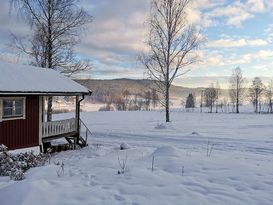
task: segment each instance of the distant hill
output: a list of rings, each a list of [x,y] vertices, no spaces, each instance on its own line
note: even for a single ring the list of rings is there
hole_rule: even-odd
[[[81,80],[77,79],[75,81],[83,85],[89,89],[93,92],[93,98],[104,95],[109,95],[110,93],[121,94],[124,90],[128,90],[132,95],[139,94],[141,94],[145,92],[152,88],[153,81],[151,80],[141,79],[137,80],[133,79],[123,79],[103,80],[89,79],[85,80]],[[189,88],[178,86],[171,86],[171,88],[170,92],[171,98],[175,98],[184,99],[188,96],[189,93],[193,93],[197,98],[199,98],[201,91],[205,88]],[[228,90],[222,90],[222,95],[224,96],[228,96]]]

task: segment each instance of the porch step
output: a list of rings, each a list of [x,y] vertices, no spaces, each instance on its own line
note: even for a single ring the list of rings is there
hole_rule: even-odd
[[[65,138],[68,142],[70,144],[74,144],[74,137],[65,137]]]
[[[79,139],[79,143],[78,144],[82,147],[88,146],[87,142],[80,136]]]
[[[80,136],[78,142],[75,143],[75,140],[77,140],[77,137],[65,137],[65,138],[68,142],[69,144],[74,145],[75,144],[81,147],[82,148],[88,146],[87,142]]]

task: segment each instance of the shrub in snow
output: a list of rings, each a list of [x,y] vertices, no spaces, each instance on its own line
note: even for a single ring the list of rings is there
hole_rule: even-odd
[[[1,144],[0,147],[0,152],[2,152],[7,151],[7,147],[5,145]]]
[[[113,105],[112,107],[110,104],[105,105],[107,106],[103,106],[99,108],[99,111],[114,111]]]
[[[125,150],[130,148],[128,144],[123,142],[123,143],[120,144],[120,150]]]
[[[16,180],[20,180],[24,179],[24,172],[31,168],[44,165],[44,164],[47,160],[47,159],[46,155],[42,154],[34,155],[33,151],[24,153],[14,154],[8,152],[6,146],[2,145],[0,145],[1,149],[0,154],[0,176],[10,176],[11,179]]]
[[[173,129],[172,124],[170,123],[159,123],[161,124],[157,124],[154,128],[159,130],[168,129]]]
[[[175,147],[169,146],[162,146],[158,148],[152,153],[151,157],[152,156],[158,156],[163,157],[161,156],[166,157],[166,156],[169,157],[179,157],[180,155],[178,151]]]
[[[155,129],[167,129],[166,125],[162,124],[157,124],[155,127]]]
[[[10,176],[11,179],[16,181],[23,180],[25,178],[24,173],[21,169],[13,168],[12,168]]]

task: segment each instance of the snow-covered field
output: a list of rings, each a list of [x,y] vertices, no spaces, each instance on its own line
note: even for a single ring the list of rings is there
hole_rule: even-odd
[[[35,168],[28,171],[25,180],[18,182],[11,181],[6,177],[0,177],[0,205],[62,204],[121,205],[207,205],[255,205],[273,205],[273,115],[237,114],[217,114],[172,112],[173,123],[167,125],[163,123],[165,113],[155,112],[91,112],[82,113],[82,117],[94,134],[89,140],[90,146],[81,150],[63,152],[54,156],[52,161],[64,161],[64,175],[60,171],[60,167],[52,163],[43,167]],[[117,170],[121,170],[119,160],[121,164],[126,161],[125,173],[119,175]],[[123,141],[131,147],[126,150],[119,150],[119,146]],[[152,161],[154,157],[154,170],[152,171]]]

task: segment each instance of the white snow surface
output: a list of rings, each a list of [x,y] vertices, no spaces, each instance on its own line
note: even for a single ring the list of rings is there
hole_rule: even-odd
[[[11,181],[6,177],[0,177],[0,205],[30,205],[34,204],[45,205],[81,204],[100,205],[208,205],[273,205],[273,174],[272,170],[273,158],[273,115],[239,114],[223,114],[193,113],[173,112],[171,116],[173,121],[162,129],[156,129],[157,125],[164,125],[164,113],[158,112],[90,112],[81,114],[83,119],[94,134],[89,139],[89,146],[80,150],[62,152],[53,156],[52,162],[57,161],[64,163],[64,173],[57,177],[57,172],[60,173],[60,167],[52,163],[42,167],[32,169],[27,172],[25,180],[18,182]],[[119,164],[126,161],[125,174],[116,174],[121,168]],[[130,144],[129,149],[120,151],[119,147],[122,142]],[[58,118],[66,118],[73,114],[68,113],[56,116]],[[152,172],[152,161],[154,157],[154,169]],[[207,151],[211,152],[211,156],[207,157]]]
[[[69,92],[73,93],[78,92],[88,93],[88,89],[84,87],[54,70],[50,69],[41,68],[32,66],[15,64],[3,62],[0,61],[0,91],[3,92],[38,92],[36,93],[43,92]]]

